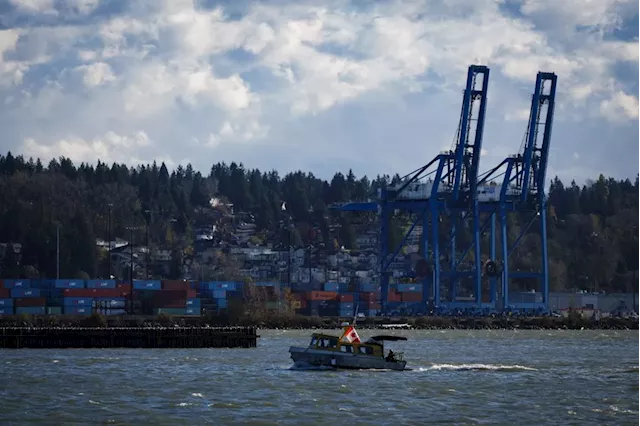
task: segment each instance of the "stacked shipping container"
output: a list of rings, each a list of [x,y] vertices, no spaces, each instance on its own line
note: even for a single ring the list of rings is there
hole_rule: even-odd
[[[132,303],[136,313],[151,314],[166,313],[174,315],[199,315],[208,311],[218,312],[227,309],[231,300],[252,297],[263,301],[268,309],[279,309],[283,304],[283,284],[275,282],[258,282],[250,289],[237,282],[228,281],[197,282],[181,280],[134,280],[132,284],[118,282],[114,280],[91,280],[63,279],[57,280],[0,280],[0,315],[9,315],[20,313],[87,315],[96,312],[112,315],[128,312]],[[380,287],[373,283],[361,283],[357,285],[335,282],[328,282],[321,285],[299,285],[292,288],[291,306],[300,314],[309,315],[349,317],[359,313],[374,317],[380,310]],[[390,305],[403,305],[422,302],[422,286],[418,284],[396,284],[391,286],[387,296]]]

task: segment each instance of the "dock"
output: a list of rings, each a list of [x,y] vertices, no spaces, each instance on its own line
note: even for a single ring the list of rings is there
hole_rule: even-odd
[[[5,327],[0,329],[0,349],[38,348],[43,349],[83,348],[254,348],[257,344],[257,328],[253,327]]]

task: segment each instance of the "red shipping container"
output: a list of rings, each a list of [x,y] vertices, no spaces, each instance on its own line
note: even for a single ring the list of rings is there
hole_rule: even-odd
[[[122,283],[124,284],[119,284],[118,283],[117,288],[125,292],[130,292],[131,290],[131,285],[126,283]]]
[[[363,292],[361,293],[360,294],[360,300],[363,301],[375,301],[379,300],[380,296],[376,293],[370,292]]]
[[[164,300],[181,299],[196,298],[197,295],[196,290],[189,289],[187,290],[167,290],[155,291],[151,292],[151,297],[156,300]]]
[[[312,291],[308,293],[308,300],[325,301],[332,300],[336,300],[338,295],[336,292],[318,291]]]
[[[4,287],[4,280],[0,279],[0,289],[3,289]]]
[[[422,292],[403,292],[402,295],[402,302],[418,302],[422,301]]]
[[[343,294],[339,296],[339,301],[342,302],[354,302],[354,298],[353,294]]]
[[[10,298],[10,290],[8,289],[0,288],[0,298]]]
[[[38,298],[20,298],[14,299],[14,305],[17,307],[35,307],[46,306],[46,298],[42,298],[40,297]]]
[[[163,290],[189,290],[190,288],[190,284],[188,281],[176,280],[163,280],[161,284]]]
[[[186,306],[186,299],[172,299],[170,300],[154,300],[152,304],[154,308],[185,308]]]
[[[388,301],[391,302],[401,302],[402,300],[402,296],[400,293],[396,293],[395,291],[390,290],[388,294]]]

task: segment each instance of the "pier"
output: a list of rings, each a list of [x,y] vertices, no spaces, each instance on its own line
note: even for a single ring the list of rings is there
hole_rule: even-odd
[[[257,328],[253,327],[5,327],[0,329],[0,349],[38,348],[42,349],[83,348],[254,348],[257,344]]]

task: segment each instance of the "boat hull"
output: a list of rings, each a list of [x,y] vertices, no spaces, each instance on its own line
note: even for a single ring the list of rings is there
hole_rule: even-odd
[[[304,366],[327,367],[345,369],[387,369],[400,371],[405,370],[406,361],[388,361],[379,357],[337,352],[299,347],[291,347],[289,351],[294,364],[299,367]]]

